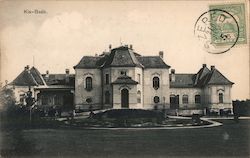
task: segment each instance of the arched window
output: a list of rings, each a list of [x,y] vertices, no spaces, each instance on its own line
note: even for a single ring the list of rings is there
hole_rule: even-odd
[[[219,93],[219,103],[223,103],[223,93]]]
[[[141,103],[141,92],[139,90],[137,93],[137,103]]]
[[[195,102],[196,104],[200,104],[201,102],[201,96],[199,95],[195,95]]]
[[[159,103],[160,102],[160,98],[157,96],[155,96],[154,99],[154,103]]]
[[[106,91],[105,94],[105,104],[110,104],[110,95],[109,91]]]
[[[184,95],[183,94],[182,99],[183,104],[188,104],[188,95]]]
[[[92,78],[91,77],[87,77],[85,81],[86,86],[85,86],[87,91],[93,90],[92,89]]]
[[[160,86],[159,77],[154,77],[153,80],[153,87],[156,91]]]

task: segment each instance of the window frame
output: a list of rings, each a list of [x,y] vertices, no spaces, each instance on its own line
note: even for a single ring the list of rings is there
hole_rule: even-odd
[[[109,91],[105,91],[105,96],[104,100],[105,98],[104,103],[106,104],[110,104],[110,96],[111,96]]]
[[[137,76],[139,85],[141,82],[141,74],[138,73]]]
[[[152,80],[153,80],[153,87],[156,91],[157,90],[160,88],[160,78],[158,76],[154,76]]]
[[[141,91],[139,89],[137,92],[137,103],[141,103]]]
[[[189,102],[189,100],[188,95],[184,94],[182,97],[182,104],[188,104]]]
[[[85,78],[85,88],[87,91],[91,91],[93,88],[93,81],[92,77],[89,76]]]
[[[109,74],[105,74],[105,83],[106,85],[110,84],[110,79]]]
[[[154,96],[153,101],[156,105],[157,104],[160,103],[160,97],[158,96]]]
[[[201,95],[197,94],[196,96],[195,94],[195,104],[201,104]],[[199,98],[198,99],[198,97],[199,97]]]
[[[87,97],[89,98],[86,98],[85,102],[86,100],[86,103],[90,104],[94,101],[93,100],[91,97]]]
[[[218,95],[219,99],[219,103],[224,103],[224,94],[223,93],[219,93]]]

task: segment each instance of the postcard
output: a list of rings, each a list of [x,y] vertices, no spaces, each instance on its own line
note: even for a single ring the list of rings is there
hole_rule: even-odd
[[[196,157],[250,157],[250,75],[249,20],[249,0],[229,0],[211,1],[207,0],[185,1],[62,1],[53,0],[43,1],[9,1],[1,0],[0,5],[0,119],[0,157],[50,157],[125,158]]]

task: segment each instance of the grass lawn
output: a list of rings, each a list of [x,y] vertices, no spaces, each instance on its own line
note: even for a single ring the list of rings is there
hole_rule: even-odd
[[[90,157],[115,158],[123,157],[130,158],[130,157],[137,158],[146,158],[150,157],[154,158],[177,157],[250,157],[250,120],[240,120],[237,125],[233,120],[216,120],[223,123],[223,126],[211,128],[195,129],[151,130],[95,130],[73,129],[38,129],[10,132],[1,132],[1,155],[12,155],[36,157],[81,157],[92,158]]]

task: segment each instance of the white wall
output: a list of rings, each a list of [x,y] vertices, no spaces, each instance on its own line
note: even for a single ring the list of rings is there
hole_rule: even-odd
[[[200,108],[205,105],[202,104],[198,105],[195,104],[195,95],[201,95],[201,102],[203,101],[202,92],[203,91],[199,88],[170,88],[170,94],[168,97],[170,98],[170,95],[175,95],[179,95],[179,107],[182,108]],[[183,95],[188,95],[188,104],[183,104],[182,99]]]
[[[101,76],[101,70],[97,69],[75,69],[76,74],[75,77],[75,104],[78,105],[84,105],[88,106],[88,104],[86,101],[87,98],[91,97],[92,99],[92,104],[101,105],[102,101],[102,97]],[[85,81],[86,77],[90,77],[88,76],[92,77],[92,82],[93,88],[91,91],[87,91],[85,88]]]
[[[153,106],[160,104],[164,104],[164,97],[165,99],[165,103],[168,104],[169,104],[169,69],[144,69],[143,77],[144,87],[143,85],[144,97],[143,95],[144,101],[144,108],[147,109],[151,109],[155,107]],[[159,89],[155,90],[153,87],[153,77],[156,77],[154,76],[158,76],[160,80],[160,85]],[[159,96],[160,98],[160,103],[156,104],[154,103],[153,99],[155,96]],[[170,107],[165,107],[168,108]]]

